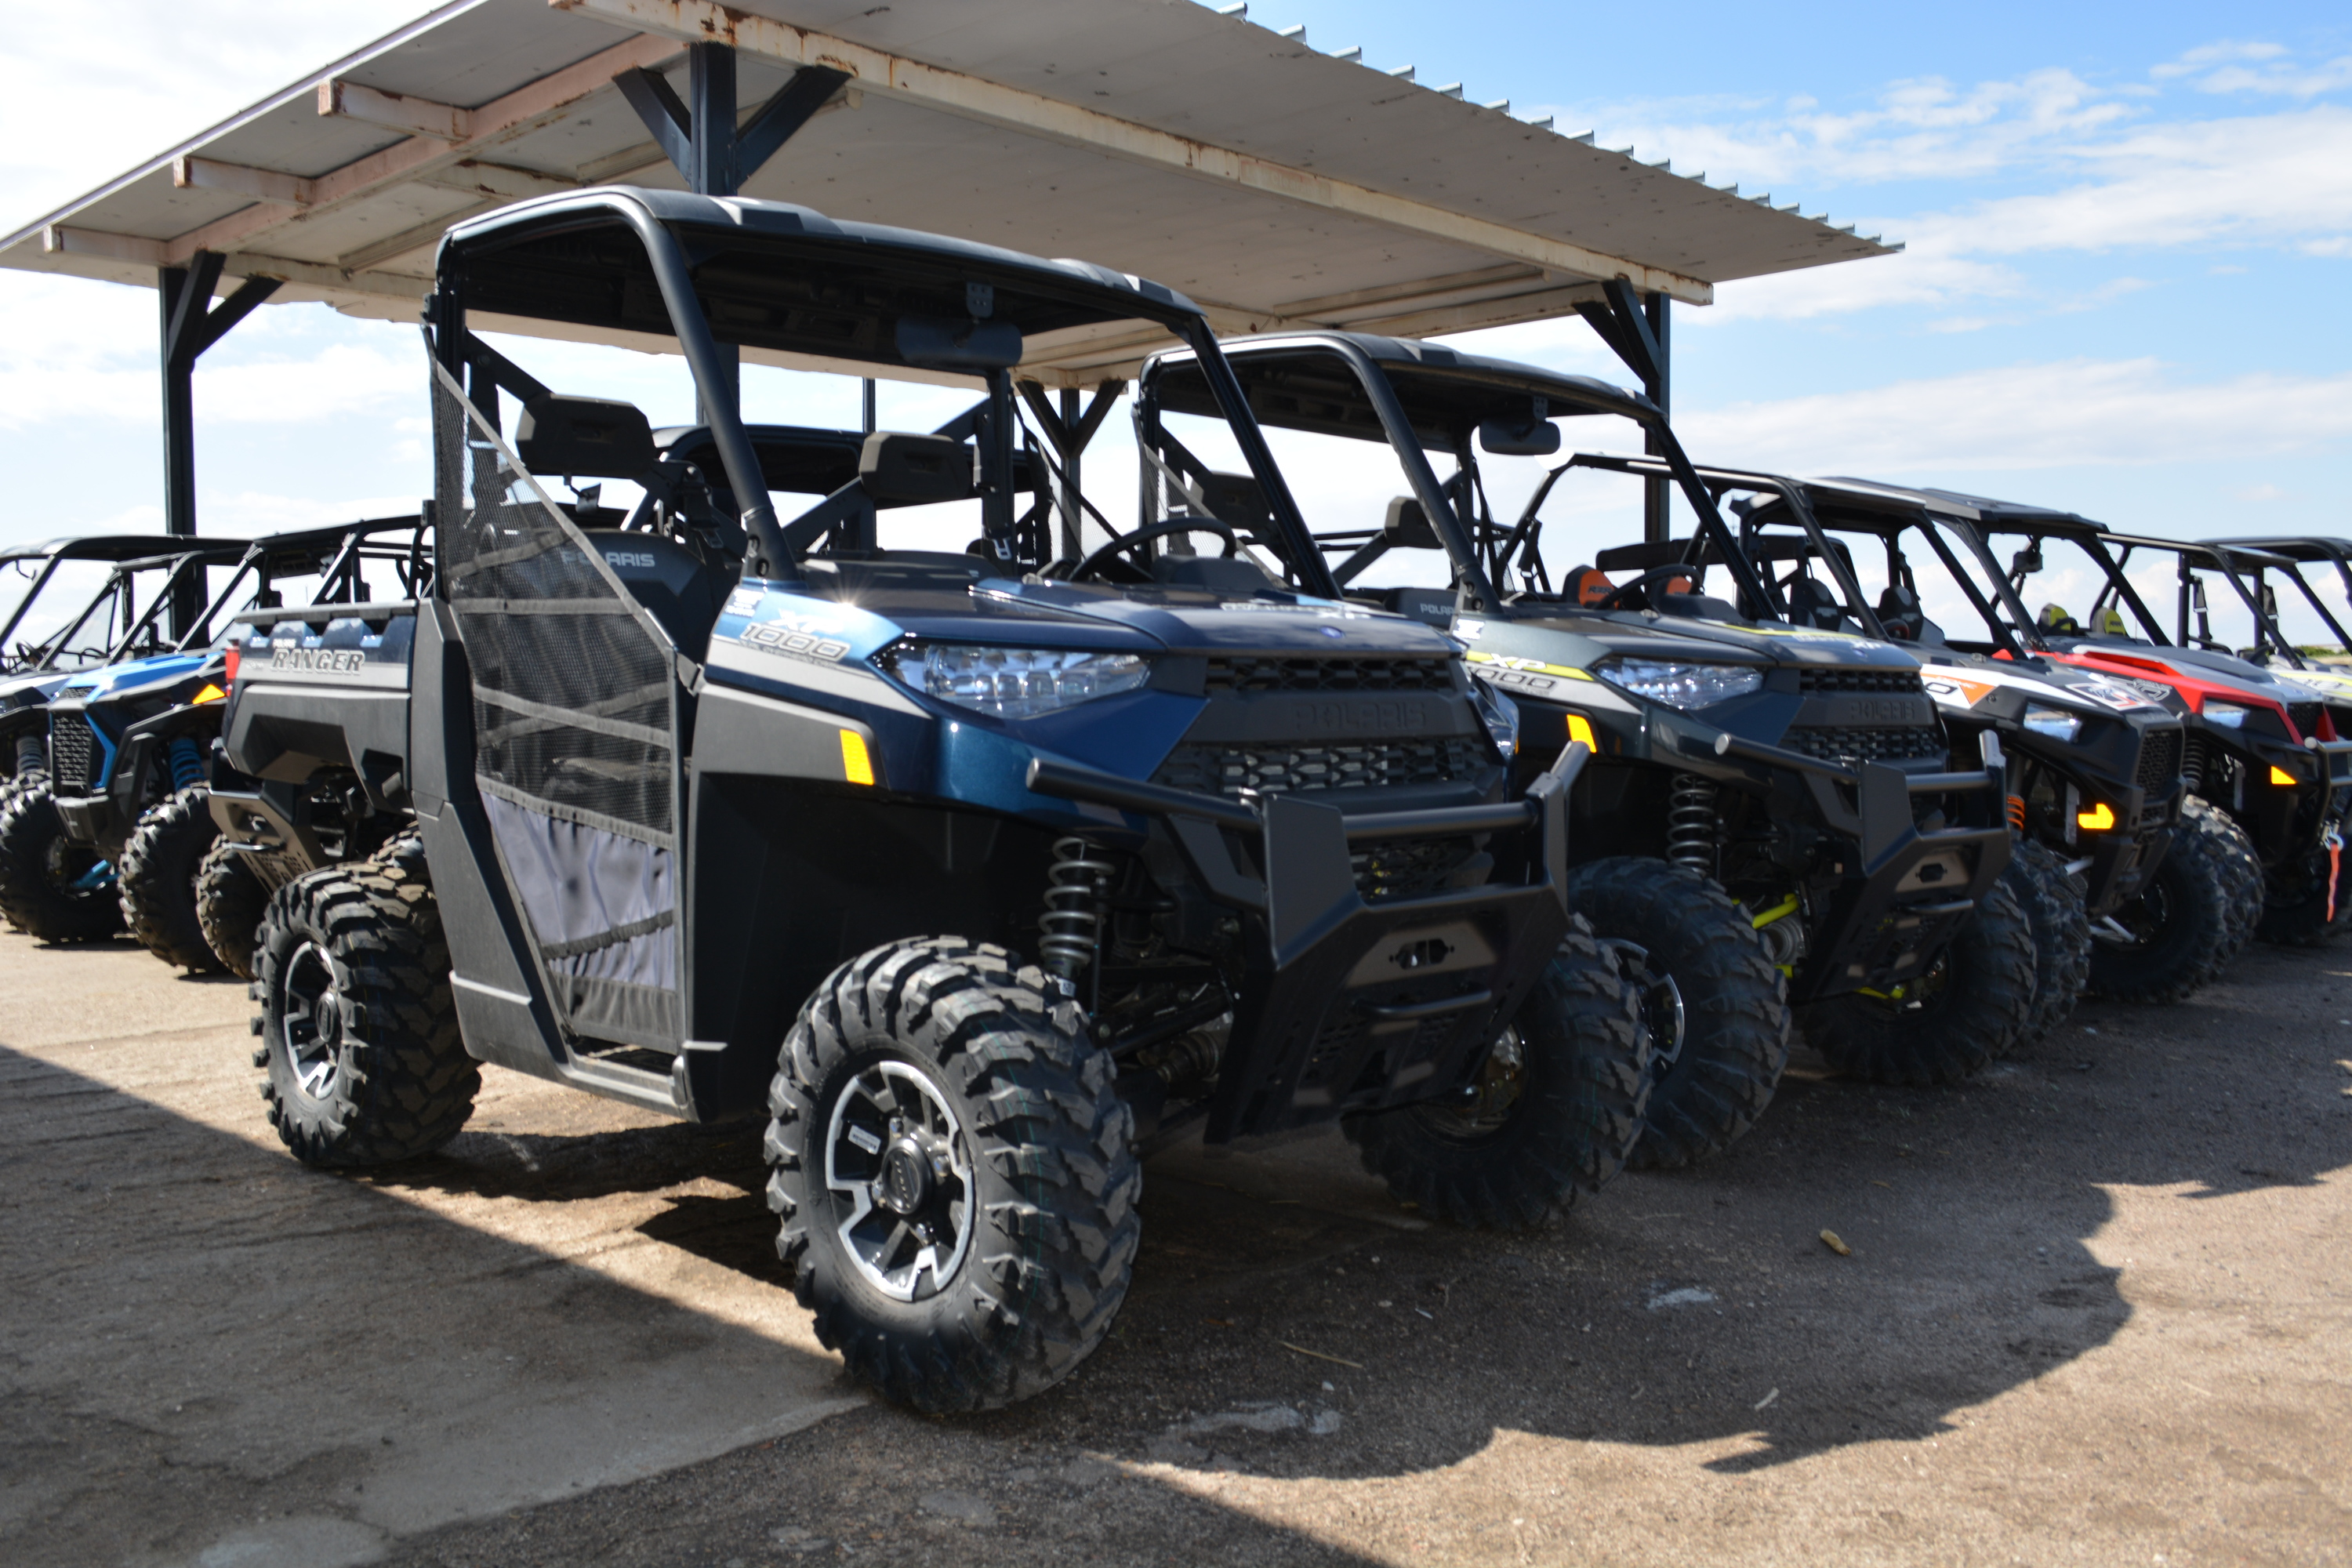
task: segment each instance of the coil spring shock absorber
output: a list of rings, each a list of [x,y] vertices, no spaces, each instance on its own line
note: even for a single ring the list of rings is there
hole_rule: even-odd
[[[1070,836],[1056,840],[1040,924],[1043,933],[1040,942],[1043,967],[1066,981],[1074,982],[1096,958],[1099,950],[1102,901],[1117,866],[1083,837]]]
[[[16,744],[15,773],[18,777],[29,772],[46,772],[47,764],[47,750],[44,737],[37,732],[19,736]]]
[[[2021,795],[2011,795],[2006,797],[2008,824],[2012,830],[2021,833],[2025,831],[2027,825],[2026,804]]]
[[[1667,810],[1666,860],[1712,878],[1716,870],[1716,847],[1719,824],[1715,807],[1717,790],[1714,784],[1693,773],[1675,773]]]
[[[195,738],[184,735],[172,741],[168,752],[173,792],[205,784],[206,779],[204,752]]]

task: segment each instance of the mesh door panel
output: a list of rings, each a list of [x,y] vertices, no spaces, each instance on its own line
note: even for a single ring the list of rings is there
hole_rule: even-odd
[[[673,1048],[679,1037],[677,954],[676,651],[574,525],[557,510],[479,412],[436,365],[436,492],[443,587],[472,668],[477,783],[489,802],[492,832],[557,1008],[582,1035]]]

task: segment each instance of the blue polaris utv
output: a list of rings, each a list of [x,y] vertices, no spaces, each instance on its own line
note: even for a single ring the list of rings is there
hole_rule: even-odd
[[[1055,1384],[1100,1342],[1126,1291],[1138,1240],[1140,1151],[1178,1135],[1224,1142],[1339,1122],[1404,1196],[1437,1215],[1495,1226],[1538,1224],[1617,1168],[1636,1132],[1645,1077],[1632,993],[1565,908],[1566,801],[1582,750],[1514,783],[1509,705],[1480,697],[1443,631],[1341,600],[1197,307],[1131,276],[755,201],[610,187],[520,204],[448,231],[426,311],[434,382],[436,568],[403,661],[352,628],[290,621],[246,638],[223,735],[229,765],[266,777],[286,729],[265,715],[404,661],[407,723],[385,797],[417,823],[372,858],[304,874],[276,891],[257,939],[255,993],[271,1121],[299,1159],[358,1166],[429,1153],[465,1124],[485,1061],[692,1120],[762,1115],[781,1256],[824,1342],[887,1397],[933,1411],[1003,1405]],[[1041,505],[1024,509],[1020,379],[1093,385],[1171,337],[1201,355],[1243,470],[1218,477],[1235,511],[1147,506],[1090,552],[1054,555]],[[942,432],[858,434],[854,468],[784,460],[823,441],[757,440],[739,415],[738,360],[972,386],[981,400]],[[660,443],[637,406],[551,391],[475,334],[482,320],[597,341],[675,342],[691,372],[703,425]],[[313,739],[345,767],[368,747]]]
[[[173,602],[209,595],[209,574],[234,565],[247,548],[242,542],[173,541],[151,535],[107,538],[41,548],[48,557],[33,591],[53,593],[71,580],[69,563],[84,559],[110,563],[100,587],[36,643],[21,643],[13,661],[24,667],[0,684],[0,744],[15,764],[6,792],[0,796],[0,915],[40,940],[58,942],[100,940],[122,929],[119,870],[121,845],[71,833],[58,798],[81,795],[108,742],[86,724],[70,721],[59,740],[51,711],[59,701],[78,711],[101,692],[121,723],[138,721],[196,690],[186,679],[203,667],[203,656],[178,651],[186,640],[167,631],[164,613]],[[30,594],[10,617],[10,636],[37,619]]]
[[[404,584],[420,556],[416,517],[299,531],[254,541],[211,542],[171,558],[166,579],[131,626],[125,647],[165,645],[163,651],[70,675],[51,693],[46,710],[48,775],[0,818],[0,906],[26,927],[55,941],[104,935],[118,928],[103,906],[117,902],[121,925],[160,959],[194,972],[224,968],[200,918],[199,884],[209,871],[216,908],[258,910],[260,887],[239,888],[236,862],[207,865],[217,830],[207,801],[207,771],[229,679],[228,624],[238,606],[276,605],[290,587],[306,598],[334,600],[366,595],[362,573],[375,557]],[[168,638],[160,627],[164,607],[180,593],[195,597],[201,608],[179,636]]]

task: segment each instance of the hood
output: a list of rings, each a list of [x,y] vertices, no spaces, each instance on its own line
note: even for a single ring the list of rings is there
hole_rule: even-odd
[[[1458,616],[1454,632],[1469,648],[1588,668],[1615,657],[1705,663],[1725,663],[1801,669],[1875,669],[1914,675],[1920,660],[1900,645],[1838,633],[1787,628],[1760,628],[1671,617],[1649,618],[1632,612],[1625,615],[1567,615],[1521,617]]]
[[[0,681],[0,714],[44,705],[71,678],[66,672],[39,672],[13,677]]]
[[[934,641],[1141,653],[1453,656],[1458,646],[1445,633],[1406,616],[1358,605],[1286,593],[1223,594],[1196,589],[1137,586],[1108,590],[1085,585],[981,577],[970,583],[874,586],[837,597],[818,597],[770,585],[747,584],[730,595],[715,635],[739,640],[752,625],[788,624],[795,632],[845,644],[845,658],[866,659],[901,637]]]
[[[2177,724],[2177,719],[2164,704],[2130,683],[2077,667],[2054,663],[2019,663],[1950,650],[1922,647],[1918,651],[1926,689],[1947,714],[1969,713],[1979,719],[2013,722],[2021,720],[2027,705],[2055,707],[2083,715],[2120,716],[2139,723]]]
[[[200,653],[168,654],[80,672],[66,678],[54,695],[58,700],[91,702],[154,689],[197,675],[209,664],[225,665],[225,656],[215,649]]]

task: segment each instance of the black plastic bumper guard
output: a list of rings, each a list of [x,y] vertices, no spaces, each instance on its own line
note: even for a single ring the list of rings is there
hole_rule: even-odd
[[[1036,793],[1114,806],[1163,822],[1211,898],[1240,911],[1250,928],[1249,958],[1204,1134],[1212,1143],[1330,1121],[1340,1115],[1430,1100],[1463,1084],[1550,963],[1566,931],[1567,791],[1591,752],[1572,744],[1517,803],[1351,816],[1335,807],[1276,793],[1247,805],[1220,795],[1145,784],[1039,758],[1030,763],[1027,786]],[[1350,844],[1497,834],[1493,878],[1485,885],[1421,897],[1366,901],[1350,862]]]
[[[1802,774],[1825,826],[1852,841],[1860,864],[1849,864],[1790,988],[1795,1003],[1866,989],[1884,990],[1923,974],[2006,868],[2011,852],[2009,830],[2000,808],[2005,771],[1993,736],[1983,770],[1915,774],[1875,762],[1852,771],[1789,749],[1751,742],[1721,731],[1709,736],[1685,732],[1675,739],[1685,753],[1751,762]],[[1924,795],[1985,795],[1977,822],[1932,829],[1918,827],[1912,797]]]

